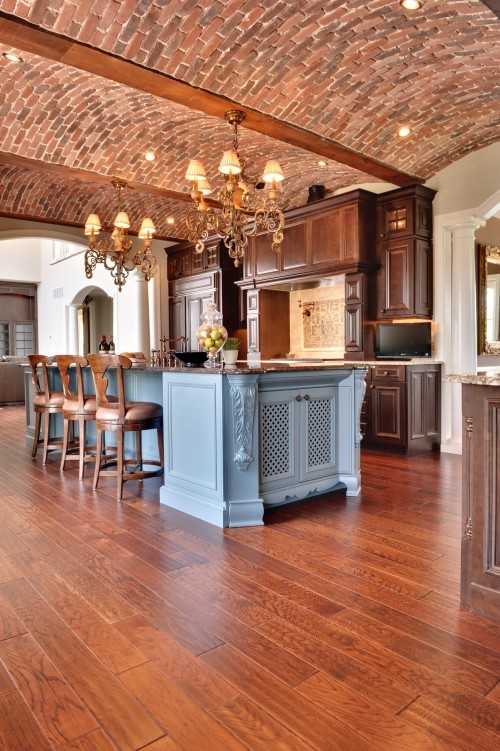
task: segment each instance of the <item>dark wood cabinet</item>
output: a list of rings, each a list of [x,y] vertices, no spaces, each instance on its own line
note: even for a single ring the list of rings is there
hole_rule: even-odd
[[[185,244],[167,248],[169,281],[169,338],[187,336],[187,348],[191,350],[199,349],[195,334],[200,322],[200,317],[212,298],[223,315],[224,324],[228,330],[234,331],[240,327],[241,317],[239,298],[239,290],[235,283],[241,278],[241,269],[236,269],[219,241],[207,242],[202,254],[195,253],[194,246]]]
[[[279,280],[349,272],[358,272],[360,268],[375,271],[377,267],[374,250],[373,233],[374,235],[376,195],[363,190],[355,190],[344,194],[286,212],[283,244],[278,254],[272,250],[271,241],[265,232],[250,239],[244,262],[244,283],[266,283]]]
[[[373,274],[359,273],[357,274],[346,274],[345,279],[345,358],[353,360],[360,359],[371,359],[374,355],[374,330],[372,322],[374,318],[375,279]]]
[[[365,445],[377,448],[391,448],[407,454],[415,454],[439,448],[440,438],[440,364],[423,364],[421,365],[371,365],[366,376],[367,387],[364,405],[362,410],[361,429]]]
[[[389,192],[379,196],[377,210],[378,255],[380,262],[378,293],[378,318],[389,319],[407,317],[432,317],[432,202],[435,192],[422,186],[413,187]]]
[[[462,572],[461,585],[461,601],[480,615],[500,621],[500,495],[498,479],[500,475],[500,388],[495,386],[462,384],[463,445],[463,496],[462,503],[463,523],[461,559]]]

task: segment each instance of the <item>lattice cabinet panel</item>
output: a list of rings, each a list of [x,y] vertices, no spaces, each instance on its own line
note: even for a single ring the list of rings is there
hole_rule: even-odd
[[[260,475],[262,484],[294,477],[296,473],[296,466],[294,442],[294,437],[296,430],[296,403],[295,398],[298,391],[285,391],[265,393],[260,396],[260,434],[261,438],[260,453]]]
[[[301,417],[303,422],[301,430],[305,437],[303,462],[301,462],[302,472],[302,479],[308,479],[314,476],[319,476],[325,473],[330,473],[337,465],[338,448],[335,429],[337,402],[337,389],[325,387],[312,389],[305,393],[301,392],[303,409]]]

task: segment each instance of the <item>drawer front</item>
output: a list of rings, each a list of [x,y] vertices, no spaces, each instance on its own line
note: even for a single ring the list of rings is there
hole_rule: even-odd
[[[395,381],[405,381],[406,375],[406,365],[375,365],[370,367],[371,375],[371,380],[384,381],[392,380]]]

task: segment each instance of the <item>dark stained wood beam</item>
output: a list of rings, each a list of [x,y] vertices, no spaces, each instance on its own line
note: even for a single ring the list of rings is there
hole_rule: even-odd
[[[185,106],[194,110],[222,119],[226,111],[237,108],[246,112],[245,128],[252,130],[318,155],[352,167],[374,177],[402,186],[424,183],[420,177],[406,173],[350,149],[333,140],[321,137],[309,131],[243,106],[239,103],[131,62],[34,26],[11,15],[0,12],[0,42],[8,45],[76,68]]]
[[[500,0],[483,0],[483,4],[493,11],[498,18],[500,18]]]
[[[111,185],[112,180],[120,175],[110,176],[102,175],[98,173],[73,168],[63,165],[20,156],[0,151],[0,163],[24,169],[51,173],[69,179],[75,179],[94,184]],[[143,183],[139,183],[127,180],[127,187],[142,193],[156,195],[169,199],[189,203],[193,202],[188,192],[183,193]],[[216,201],[210,199],[207,201],[214,205],[218,205]]]

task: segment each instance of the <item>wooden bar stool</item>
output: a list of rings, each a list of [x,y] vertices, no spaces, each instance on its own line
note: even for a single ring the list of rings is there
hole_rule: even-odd
[[[105,475],[117,477],[117,499],[121,501],[124,481],[131,479],[141,480],[163,474],[164,457],[163,446],[163,409],[160,404],[147,402],[126,402],[123,371],[131,367],[131,360],[121,355],[89,354],[88,359],[92,372],[97,400],[96,421],[96,460],[93,487],[97,488],[101,472]],[[160,467],[156,470],[143,470],[141,431],[155,428],[157,432],[160,461],[147,459],[146,464]],[[103,431],[115,432],[117,437],[116,458],[110,462],[109,458],[103,455]],[[118,402],[111,401],[112,397],[107,394],[108,380],[105,376],[108,367],[116,367],[117,376]],[[124,436],[125,432],[135,432],[136,459],[124,459]],[[116,464],[116,469],[112,470],[105,468],[111,464]]]
[[[88,395],[84,393],[82,368],[89,364],[86,358],[78,355],[56,355],[54,358],[60,371],[63,389],[64,400],[62,408],[64,423],[61,463],[60,470],[64,471],[66,460],[79,460],[79,478],[83,479],[85,463],[95,460],[95,455],[88,452],[95,449],[95,446],[86,447],[86,422],[95,420],[97,404],[95,395]],[[75,365],[76,385],[76,392],[70,389],[70,375],[67,371],[71,365]],[[70,428],[74,423],[78,423],[78,441],[69,442]],[[78,450],[77,454],[67,453],[73,450]]]
[[[47,464],[47,457],[49,451],[62,449],[62,437],[49,439],[50,419],[53,414],[62,413],[64,398],[63,391],[51,391],[47,367],[52,364],[52,357],[36,354],[32,354],[27,357],[32,371],[32,377],[35,389],[35,396],[33,402],[33,406],[35,413],[35,430],[32,451],[32,458],[36,458],[38,446],[43,445],[43,465]],[[42,415],[44,419],[43,437],[40,437]],[[41,383],[38,368],[41,368],[42,378]]]

